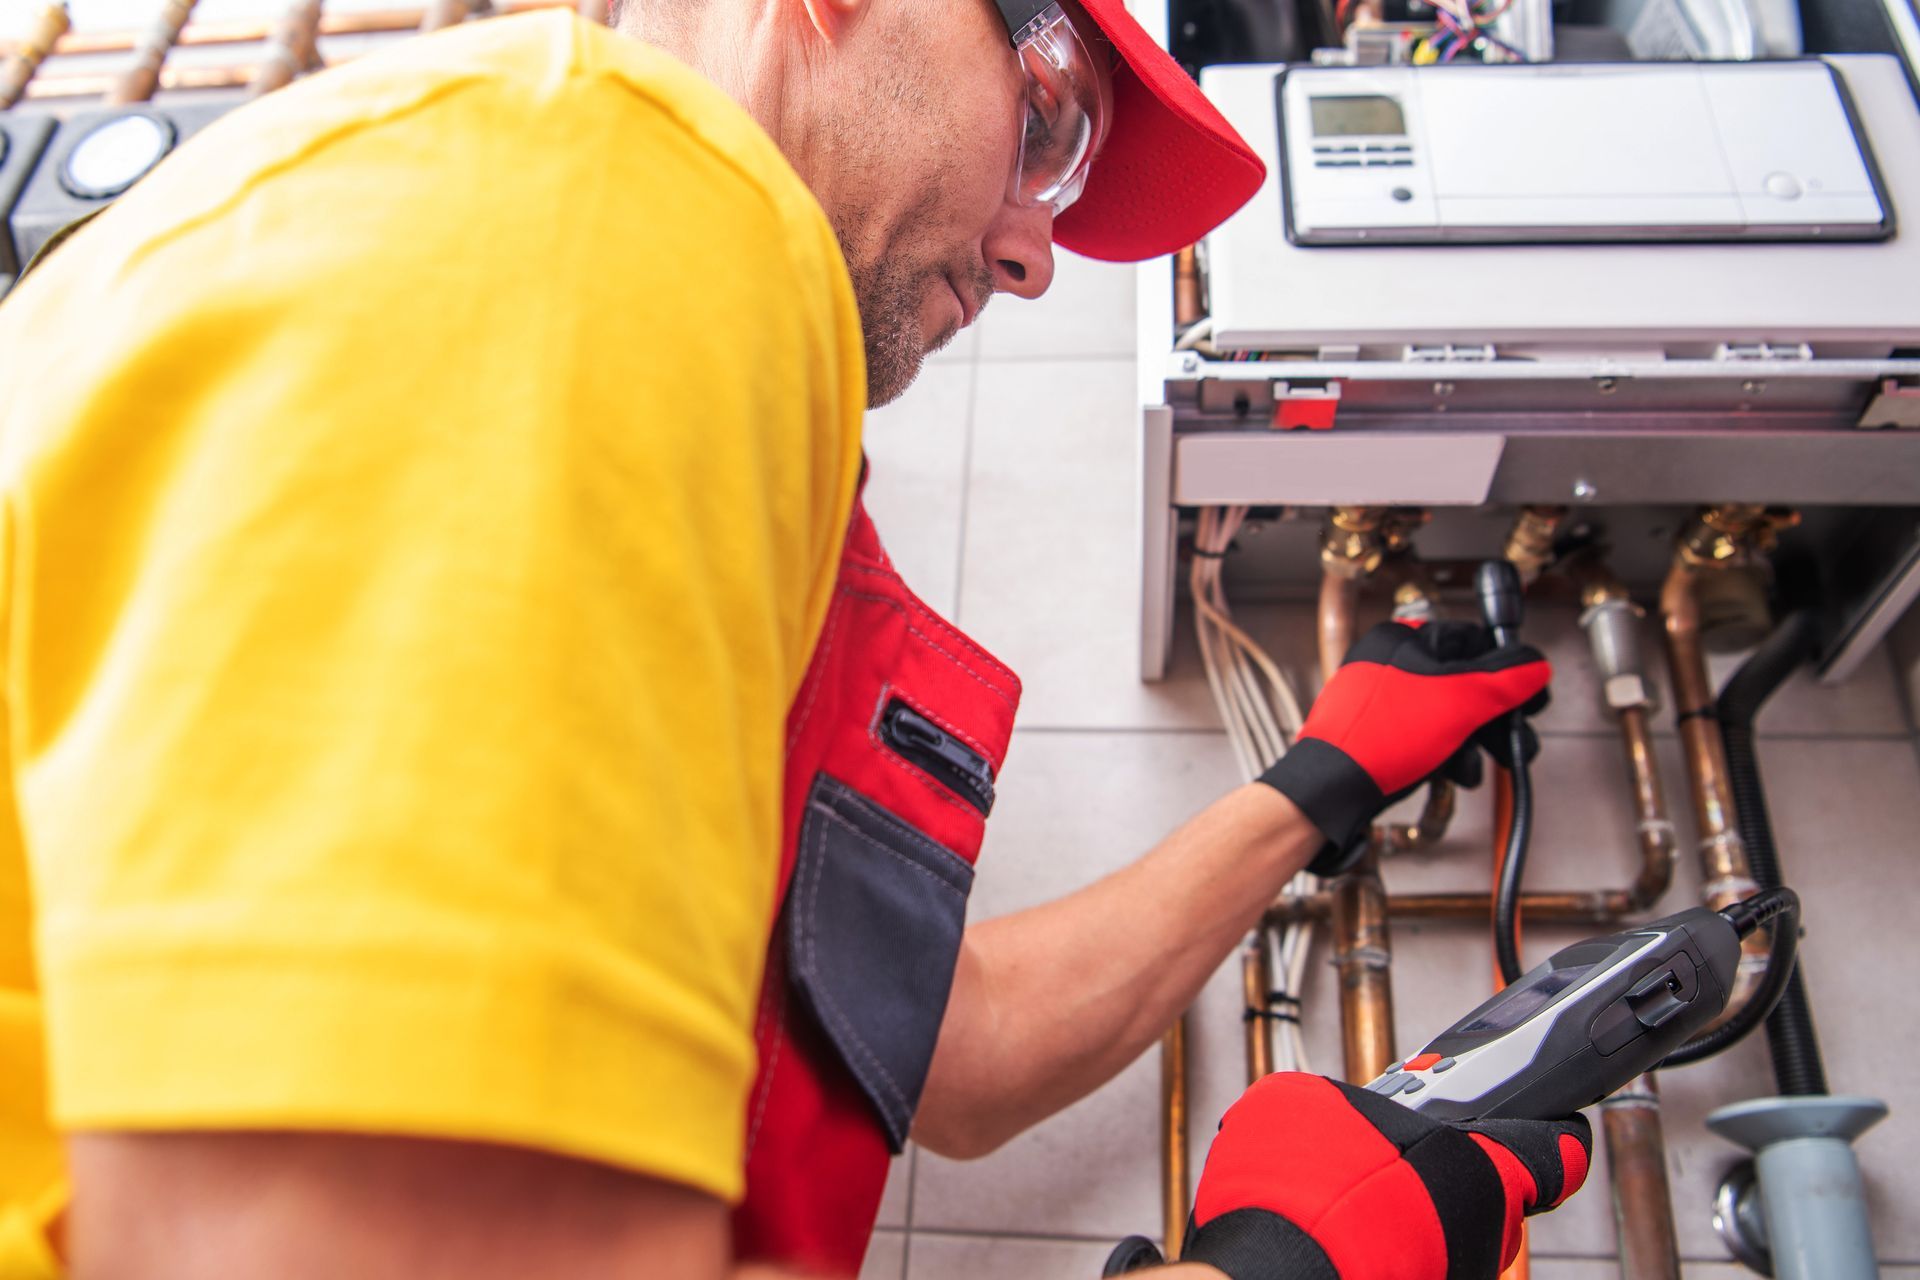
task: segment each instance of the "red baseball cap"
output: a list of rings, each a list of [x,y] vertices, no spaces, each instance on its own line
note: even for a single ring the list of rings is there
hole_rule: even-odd
[[[1265,165],[1173,58],[1139,25],[1120,0],[1078,0],[1080,8],[1118,52],[1120,61],[1113,69],[1113,120],[1079,197],[1054,223],[1054,242],[1084,256],[1111,261],[1136,261],[1170,253],[1195,242],[1246,203],[1265,181]]]

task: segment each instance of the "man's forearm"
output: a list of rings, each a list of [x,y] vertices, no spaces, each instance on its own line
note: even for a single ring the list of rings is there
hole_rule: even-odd
[[[971,927],[962,948],[953,991],[916,1125],[915,1136],[935,1151],[958,1156],[980,1155],[1108,1081],[1150,1045],[1186,1006],[1284,885],[1323,842],[1320,834],[1291,802],[1270,788],[1251,784],[1235,790],[1182,826],[1144,857],[1077,892],[1047,904]]]

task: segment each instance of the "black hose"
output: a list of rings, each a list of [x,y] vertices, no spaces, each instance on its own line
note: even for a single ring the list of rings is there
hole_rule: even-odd
[[[1532,822],[1532,794],[1529,769],[1525,751],[1524,718],[1517,711],[1512,717],[1509,736],[1511,754],[1512,812],[1495,901],[1494,934],[1497,961],[1505,984],[1513,984],[1522,974],[1518,937],[1518,905]]]
[[[1512,789],[1512,811],[1494,903],[1494,941],[1497,961],[1504,983],[1511,984],[1522,975],[1518,937],[1518,905],[1532,822],[1532,794],[1528,762],[1524,712],[1517,710],[1511,714],[1508,727]],[[1504,648],[1520,643],[1518,633],[1524,611],[1524,588],[1514,564],[1503,559],[1483,562],[1476,574],[1476,592],[1484,619],[1497,645]]]
[[[1743,938],[1770,921],[1775,921],[1766,972],[1751,998],[1724,1023],[1680,1047],[1657,1065],[1656,1071],[1689,1064],[1716,1055],[1743,1039],[1773,1011],[1794,974],[1799,930],[1799,899],[1792,890],[1776,886],[1730,906],[1721,912]]]
[[[1783,882],[1755,747],[1754,720],[1760,708],[1793,671],[1805,663],[1815,651],[1819,632],[1812,615],[1802,610],[1786,617],[1728,681],[1716,702],[1716,717],[1720,722],[1737,820],[1755,882],[1763,890],[1779,887]],[[1817,1096],[1829,1092],[1820,1047],[1802,975],[1796,966],[1777,1006],[1767,1020],[1767,1032],[1777,1089],[1782,1096]]]

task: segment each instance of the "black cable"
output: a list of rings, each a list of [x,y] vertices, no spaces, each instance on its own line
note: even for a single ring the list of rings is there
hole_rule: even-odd
[[[1721,727],[1737,819],[1755,882],[1762,889],[1778,887],[1783,881],[1755,747],[1753,722],[1761,707],[1791,673],[1813,656],[1819,633],[1812,614],[1802,611],[1787,616],[1729,680],[1719,695],[1716,711]],[[1783,1096],[1818,1096],[1829,1092],[1821,1052],[1802,973],[1797,965],[1777,1006],[1765,1022],[1777,1089]]]
[[[1512,811],[1495,902],[1494,937],[1497,958],[1503,981],[1509,985],[1522,975],[1518,935],[1518,904],[1532,821],[1532,793],[1529,768],[1525,756],[1524,719],[1517,711],[1512,717],[1509,739],[1513,762],[1511,773]]]
[[[1657,1065],[1656,1071],[1691,1064],[1720,1053],[1744,1038],[1772,1013],[1794,974],[1799,928],[1799,899],[1791,889],[1775,886],[1720,911],[1743,939],[1761,926],[1774,922],[1766,972],[1751,998],[1724,1023],[1680,1047]]]
[[[1497,960],[1504,982],[1511,984],[1522,975],[1518,937],[1518,905],[1532,822],[1532,794],[1526,748],[1525,715],[1518,709],[1511,714],[1508,730],[1513,807],[1494,904],[1494,941]],[[1476,590],[1485,620],[1497,644],[1503,648],[1518,643],[1518,629],[1522,618],[1524,589],[1514,564],[1503,559],[1484,562],[1476,574]]]

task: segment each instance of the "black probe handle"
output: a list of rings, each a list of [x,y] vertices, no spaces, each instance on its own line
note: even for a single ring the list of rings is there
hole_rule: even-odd
[[[1476,591],[1484,619],[1499,646],[1517,643],[1524,609],[1524,592],[1517,569],[1509,560],[1498,559],[1482,562],[1476,574]]]

